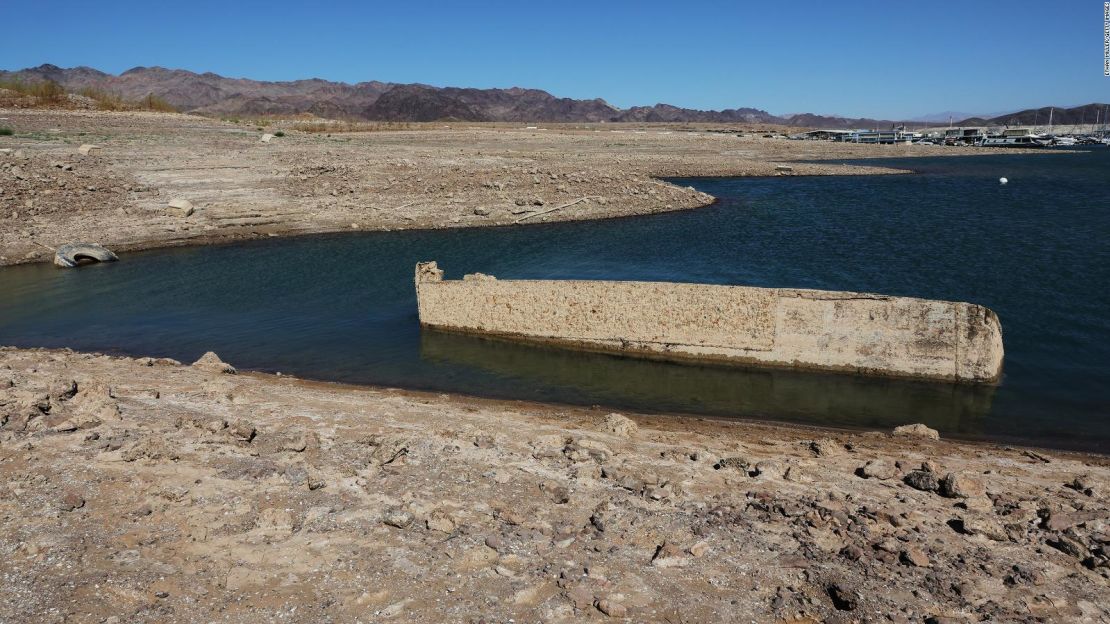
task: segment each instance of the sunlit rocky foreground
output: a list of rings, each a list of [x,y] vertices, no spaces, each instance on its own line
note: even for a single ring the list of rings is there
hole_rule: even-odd
[[[842,432],[632,414],[306,382],[286,377],[239,372],[210,354],[191,366],[167,360],[4,348],[0,358],[0,620],[55,622],[241,622],[278,621],[565,622],[606,619],[682,622],[817,621],[1105,621],[1110,615],[1110,488],[1107,458],[936,440],[923,426],[892,432]]]

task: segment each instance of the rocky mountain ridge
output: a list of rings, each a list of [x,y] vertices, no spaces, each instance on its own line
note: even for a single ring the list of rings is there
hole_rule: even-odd
[[[99,89],[134,101],[153,94],[182,111],[216,115],[312,114],[323,118],[392,121],[437,121],[441,120],[527,122],[689,122],[800,125],[755,107],[709,111],[682,108],[664,103],[620,109],[599,98],[586,100],[557,97],[543,90],[522,88],[482,89],[388,83],[373,81],[352,84],[315,79],[276,82],[224,77],[216,74],[157,67],[136,67],[115,76],[89,67],[63,68],[48,64],[16,71],[0,71],[0,80],[54,81],[68,90]],[[835,127],[890,124],[885,121],[817,117]],[[797,121],[807,121],[810,116],[801,115]]]

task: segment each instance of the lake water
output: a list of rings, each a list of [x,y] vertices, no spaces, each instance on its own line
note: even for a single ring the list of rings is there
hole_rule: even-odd
[[[1110,443],[1110,149],[1086,153],[926,158],[882,161],[919,172],[914,175],[679,180],[719,197],[717,205],[694,211],[605,221],[488,229],[343,234],[125,254],[120,262],[65,271],[37,265],[0,270],[0,344],[57,347],[192,359],[209,349],[240,368],[288,372],[302,377],[628,409],[770,419],[850,427],[884,427],[923,421],[950,435],[1109,452]],[[417,323],[412,278],[415,262],[435,259],[451,279],[476,270],[503,278],[562,278],[659,280],[861,291],[972,302],[989,306],[1000,315],[1006,351],[1004,379],[995,387],[873,379],[838,375],[660,363],[422,331]]]

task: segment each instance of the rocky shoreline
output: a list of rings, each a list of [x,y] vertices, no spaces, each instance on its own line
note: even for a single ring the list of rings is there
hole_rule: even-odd
[[[1100,456],[945,441],[923,426],[890,432],[850,432],[633,414],[321,383],[236,370],[210,354],[191,366],[164,359],[115,357],[58,350],[0,349],[0,567],[0,621],[91,622],[402,621],[478,622],[607,620],[691,622],[843,621],[847,622],[1104,621],[1110,616],[1110,459]]]
[[[763,138],[758,132],[708,132],[704,127],[569,125],[546,128],[469,124],[417,124],[413,130],[326,134],[295,131],[276,121],[264,120],[265,126],[164,113],[0,109],[0,115],[16,136],[0,138],[0,265],[50,260],[54,248],[77,241],[95,242],[116,251],[222,242],[262,237],[349,231],[493,226],[629,216],[701,207],[714,201],[710,195],[659,180],[668,177],[799,175],[853,175],[904,172],[894,169],[821,162],[854,158],[967,155],[992,152],[988,149],[861,145]],[[82,144],[101,147],[82,154]]]

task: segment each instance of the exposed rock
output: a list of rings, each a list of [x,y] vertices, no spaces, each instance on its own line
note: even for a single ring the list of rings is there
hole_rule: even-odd
[[[844,446],[834,440],[827,438],[815,440],[808,443],[809,449],[817,456],[829,457],[838,455],[844,453]]]
[[[934,440],[939,440],[940,436],[938,431],[918,422],[917,424],[904,425],[895,427],[892,435],[906,437],[916,437]]]
[[[1088,555],[1089,551],[1079,540],[1064,534],[1060,534],[1053,538],[1047,540],[1047,544],[1062,552],[1078,559],[1082,559]]]
[[[83,155],[96,155],[100,153],[102,149],[101,146],[93,144],[83,144],[78,148],[78,152]]]
[[[686,554],[681,548],[670,542],[665,542],[656,548],[655,552],[651,560],[651,565],[658,567],[674,567],[686,565],[688,561]]]
[[[894,465],[887,461],[881,460],[870,460],[857,470],[857,474],[863,478],[884,480],[893,478],[896,475],[897,471]]]
[[[473,209],[473,214],[480,216],[486,216],[490,215],[490,209],[480,206]]]
[[[1096,486],[1096,481],[1090,474],[1077,476],[1070,482],[1066,486],[1088,496],[1095,496],[1097,492],[1103,489]]]
[[[408,453],[409,440],[407,436],[396,434],[386,434],[384,435],[373,435],[367,440],[368,444],[374,447],[370,456],[375,464],[382,466],[401,461]]]
[[[623,618],[628,616],[628,610],[623,604],[607,599],[602,599],[597,602],[597,609],[609,617],[618,618]]]
[[[222,361],[217,354],[209,350],[191,365],[192,367],[219,373],[228,374],[236,374],[236,369],[232,366]]]
[[[906,484],[916,489],[924,491],[936,492],[939,488],[940,484],[935,473],[923,470],[917,470],[907,473],[903,480]]]
[[[181,198],[175,198],[168,203],[168,207],[170,212],[180,217],[187,217],[195,213],[195,208],[189,200]]]
[[[774,460],[761,460],[755,464],[751,474],[754,476],[765,479],[773,479],[782,478],[784,474],[784,468],[781,462]]]
[[[564,595],[571,603],[576,610],[583,611],[591,608],[595,606],[595,596],[588,588],[581,584],[577,584],[565,590]]]
[[[603,429],[608,432],[621,437],[630,437],[636,433],[638,429],[638,425],[630,419],[618,413],[609,413],[603,422]]]
[[[413,524],[415,518],[413,514],[406,510],[393,508],[386,511],[381,520],[387,525],[402,529],[407,528]]]
[[[713,467],[719,470],[735,470],[744,473],[746,476],[749,472],[750,466],[749,460],[743,457],[722,457]]]
[[[256,435],[256,429],[253,424],[245,420],[240,419],[228,424],[226,432],[237,441],[250,443]]]
[[[929,557],[920,547],[911,544],[903,548],[899,556],[902,563],[917,567],[930,567],[931,563]]]
[[[956,530],[969,535],[981,535],[995,541],[1005,541],[1009,539],[1005,530],[999,522],[989,515],[985,514],[968,514],[955,519],[951,523]]]
[[[969,498],[982,496],[986,493],[982,481],[960,473],[949,472],[940,483],[939,492],[944,496],[950,498]]]
[[[833,604],[834,608],[841,611],[852,611],[857,609],[859,603],[857,592],[849,589],[840,583],[833,583],[827,586],[826,591]]]
[[[451,533],[456,529],[457,525],[453,518],[448,514],[441,512],[434,512],[426,518],[426,527],[430,530],[445,533]]]
[[[787,466],[783,476],[784,480],[795,483],[809,483],[813,482],[813,476],[805,469],[797,465]]]
[[[78,493],[74,491],[66,491],[59,500],[58,506],[60,510],[68,512],[83,507],[87,501]]]

